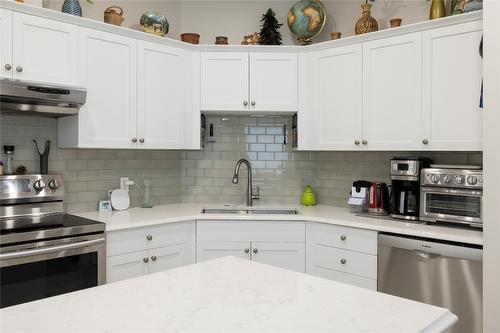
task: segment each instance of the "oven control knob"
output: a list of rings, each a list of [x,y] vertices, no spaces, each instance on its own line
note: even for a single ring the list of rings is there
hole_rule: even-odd
[[[467,183],[470,185],[476,185],[478,182],[478,178],[475,176],[469,176],[467,179]]]
[[[452,178],[448,175],[443,175],[442,178],[443,183],[447,184],[450,183],[451,179]]]
[[[463,184],[464,182],[464,176],[458,175],[454,177],[454,182],[459,185]]]
[[[46,185],[44,181],[42,179],[38,179],[40,180],[35,181],[33,185],[34,189],[39,192],[43,190],[44,189]]]
[[[48,185],[51,190],[55,190],[59,188],[60,184],[59,186],[59,181],[57,179],[53,179],[48,182]]]
[[[431,174],[430,177],[430,181],[435,184],[437,184],[439,181],[439,176],[435,174]]]

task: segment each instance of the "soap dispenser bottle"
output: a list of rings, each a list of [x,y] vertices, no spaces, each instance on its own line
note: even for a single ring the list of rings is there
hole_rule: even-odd
[[[310,185],[307,185],[304,190],[301,201],[302,205],[307,206],[311,206],[315,205],[316,201],[315,195],[313,189]]]

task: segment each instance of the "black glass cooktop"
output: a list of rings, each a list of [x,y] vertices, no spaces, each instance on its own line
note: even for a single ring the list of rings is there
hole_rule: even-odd
[[[34,241],[45,239],[73,236],[92,233],[104,232],[105,228],[104,223],[88,219],[69,214],[49,214],[37,217],[26,217],[0,220],[1,225],[0,234],[0,242],[2,246],[8,244],[21,242]]]

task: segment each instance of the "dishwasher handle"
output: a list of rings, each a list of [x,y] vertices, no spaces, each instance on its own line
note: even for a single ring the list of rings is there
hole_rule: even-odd
[[[427,239],[423,238],[383,234],[379,234],[378,239],[378,245],[381,246],[391,247],[403,249],[411,251],[419,251],[417,254],[421,256],[422,253],[427,253],[431,255],[437,255],[445,257],[450,257],[469,260],[482,261],[483,252],[482,248],[478,248],[471,245],[463,244],[451,244],[446,242],[434,241],[430,241]]]

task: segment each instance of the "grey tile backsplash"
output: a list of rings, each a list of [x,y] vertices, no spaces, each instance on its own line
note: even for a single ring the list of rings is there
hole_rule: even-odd
[[[384,152],[296,152],[292,150],[290,142],[291,117],[271,117],[227,116],[208,115],[206,119],[207,129],[213,123],[214,136],[208,140],[203,151],[104,150],[88,149],[57,149],[57,120],[49,118],[2,115],[0,119],[1,127],[0,145],[15,144],[15,165],[26,165],[30,172],[38,172],[38,157],[33,147],[32,138],[42,141],[51,140],[52,146],[50,156],[49,171],[63,173],[67,188],[67,211],[72,212],[96,210],[98,201],[107,198],[107,190],[119,187],[119,177],[127,176],[140,185],[145,178],[151,179],[154,204],[185,202],[245,204],[246,182],[246,170],[243,165],[239,185],[231,184],[234,165],[239,158],[247,158],[252,163],[254,186],[260,188],[260,200],[254,201],[254,205],[299,204],[304,184],[313,184],[318,203],[345,207],[352,181],[359,179],[389,181],[388,162],[394,156],[424,156],[432,158],[436,163],[457,164],[482,164],[482,156],[480,152],[463,153],[443,152],[430,153]],[[132,206],[140,204],[141,192],[136,186],[131,190]],[[287,130],[286,145],[283,133],[284,124]]]

